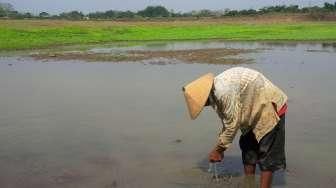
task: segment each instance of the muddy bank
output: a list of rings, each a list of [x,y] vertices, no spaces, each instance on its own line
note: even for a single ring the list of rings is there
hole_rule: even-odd
[[[162,51],[154,51],[132,50],[127,51],[123,52],[113,53],[98,53],[83,51],[62,52],[48,53],[38,53],[30,55],[32,57],[37,60],[80,60],[88,62],[140,62],[145,63],[149,60],[154,60],[150,64],[170,64],[178,62],[193,63],[218,64],[232,64],[251,63],[253,60],[240,57],[238,55],[255,52],[258,50],[244,49],[237,49],[217,48],[215,49],[196,49],[184,50]]]

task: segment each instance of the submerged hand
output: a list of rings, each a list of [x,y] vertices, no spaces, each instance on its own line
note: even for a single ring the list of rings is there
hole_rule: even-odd
[[[216,148],[212,150],[209,154],[209,162],[213,163],[216,162],[220,162],[222,161],[224,157],[223,150],[221,150],[216,147]]]

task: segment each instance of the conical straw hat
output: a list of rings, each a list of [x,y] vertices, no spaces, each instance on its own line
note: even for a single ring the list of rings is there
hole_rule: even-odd
[[[208,98],[211,89],[213,84],[214,76],[211,72],[207,74],[202,76],[183,87],[184,94],[185,98],[191,118],[192,119],[196,119],[202,110]]]

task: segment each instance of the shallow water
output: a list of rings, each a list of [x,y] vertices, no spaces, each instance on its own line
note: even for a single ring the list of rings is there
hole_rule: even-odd
[[[158,65],[134,63],[87,63],[79,61],[37,61],[26,57],[1,54],[0,62],[0,188],[20,187],[24,188],[55,187],[100,187],[104,188],[125,187],[242,187],[242,169],[240,153],[237,143],[225,154],[225,161],[219,165],[220,174],[224,177],[220,182],[214,182],[207,171],[208,165],[206,160],[207,154],[215,142],[220,125],[215,113],[210,109],[206,109],[196,121],[189,120],[180,87],[189,81],[206,72],[219,73],[233,65],[216,65],[177,63],[177,64]],[[165,50],[215,48],[232,48],[263,49],[253,53],[245,54],[244,57],[253,59],[255,63],[241,65],[259,70],[289,95],[289,109],[286,126],[288,171],[275,173],[274,187],[335,187],[336,177],[334,172],[336,149],[334,144],[336,100],[335,70],[336,50],[335,45],[318,43],[271,43],[203,41],[193,42],[151,43],[137,46],[117,48],[95,46],[89,49],[93,51],[126,50],[130,48],[146,50]]]

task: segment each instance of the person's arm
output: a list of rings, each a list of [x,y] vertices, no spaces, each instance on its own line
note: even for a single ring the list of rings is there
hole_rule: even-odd
[[[219,136],[218,143],[212,151],[210,152],[209,159],[212,162],[216,162],[221,161],[223,157],[223,153],[231,144],[239,128],[239,119],[240,111],[238,94],[234,93],[230,93],[230,95],[225,96],[221,98],[219,106],[220,105],[221,105],[219,109],[221,114],[222,112],[223,129]]]
[[[218,147],[224,148],[228,148],[231,144],[239,128],[239,118],[240,114],[239,99],[239,94],[233,92],[228,95],[222,98],[221,101],[223,117],[222,121],[223,123],[223,129],[219,137]]]

